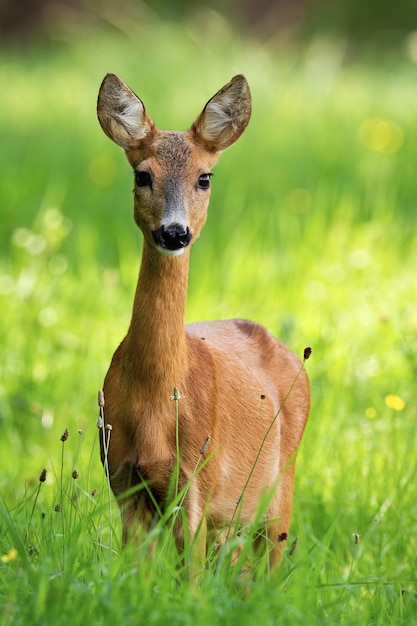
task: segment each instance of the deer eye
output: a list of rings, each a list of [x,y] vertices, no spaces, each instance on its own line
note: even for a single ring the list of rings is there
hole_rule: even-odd
[[[210,178],[212,174],[203,174],[199,177],[197,186],[201,189],[209,189],[210,187]]]
[[[152,182],[151,177],[149,173],[145,171],[141,171],[135,170],[135,177],[136,185],[139,187],[143,187],[152,186]]]

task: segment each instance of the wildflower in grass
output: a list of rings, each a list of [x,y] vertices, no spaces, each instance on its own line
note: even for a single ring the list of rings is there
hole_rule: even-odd
[[[17,550],[15,548],[11,548],[8,553],[4,555],[1,557],[1,561],[4,563],[8,563],[16,559],[16,558],[18,554]]]
[[[69,437],[69,430],[66,428],[62,435],[60,439],[63,443],[67,441]]]
[[[77,470],[75,468],[72,473],[72,477],[75,481],[79,476],[79,474]]]
[[[46,469],[43,469],[41,473],[39,478],[39,482],[41,482],[41,483],[46,481],[47,471]]]
[[[283,532],[278,535],[278,542],[282,542],[287,540],[288,536],[289,535],[285,532]]]
[[[104,392],[101,388],[98,392],[98,406],[101,408],[105,407],[104,406],[105,401],[104,400]]]
[[[374,407],[368,407],[365,412],[366,418],[367,416],[370,420],[371,419],[375,418],[377,413]]]
[[[312,348],[310,347],[306,347],[304,350],[304,355],[303,353],[304,360],[308,360],[312,353]]]
[[[391,394],[385,397],[385,402],[386,406],[395,410],[396,411],[401,411],[403,410],[405,406],[405,402],[404,401],[400,396]]]

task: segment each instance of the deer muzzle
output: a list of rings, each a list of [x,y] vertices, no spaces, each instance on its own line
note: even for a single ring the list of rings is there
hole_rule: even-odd
[[[182,253],[186,247],[190,244],[192,237],[188,226],[185,228],[179,224],[172,224],[167,227],[163,225],[158,229],[152,232],[153,238],[159,250],[165,254],[177,255]]]

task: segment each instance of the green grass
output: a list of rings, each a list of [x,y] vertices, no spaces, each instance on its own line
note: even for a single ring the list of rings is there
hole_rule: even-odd
[[[0,624],[199,624],[417,624],[417,502],[416,457],[417,290],[416,179],[414,174],[417,140],[415,66],[399,55],[379,66],[342,63],[342,46],[318,39],[308,50],[277,50],[235,37],[223,22],[207,16],[203,33],[194,24],[174,25],[152,21],[100,32],[81,29],[46,46],[20,54],[0,53],[0,72],[3,96],[0,106],[1,159],[0,218],[0,448],[2,471],[0,478]],[[160,127],[187,128],[212,94],[236,72],[245,72],[252,88],[255,112],[245,136],[223,156],[216,170],[208,223],[192,251],[187,320],[242,316],[262,322],[301,356],[307,344],[314,349],[307,366],[312,388],[312,413],[299,454],[293,520],[284,562],[279,571],[256,578],[249,596],[236,571],[227,566],[209,567],[198,588],[192,589],[180,570],[163,528],[155,559],[121,546],[117,505],[109,498],[97,448],[97,395],[113,351],[128,326],[139,261],[140,237],[132,221],[131,175],[122,154],[104,137],[94,114],[99,83],[107,70],[120,74],[140,96]],[[68,441],[59,441],[66,427],[71,432]],[[38,482],[44,466],[48,470],[46,482]]]

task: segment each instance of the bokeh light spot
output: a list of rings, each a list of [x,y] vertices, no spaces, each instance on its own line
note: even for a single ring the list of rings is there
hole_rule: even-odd
[[[386,406],[395,410],[395,411],[399,411],[403,410],[405,406],[405,402],[404,401],[400,396],[392,394],[390,394],[385,397],[385,402]]]
[[[368,150],[384,153],[395,153],[400,149],[404,142],[404,134],[402,128],[395,122],[379,118],[368,118],[361,125],[358,132],[361,144]]]

